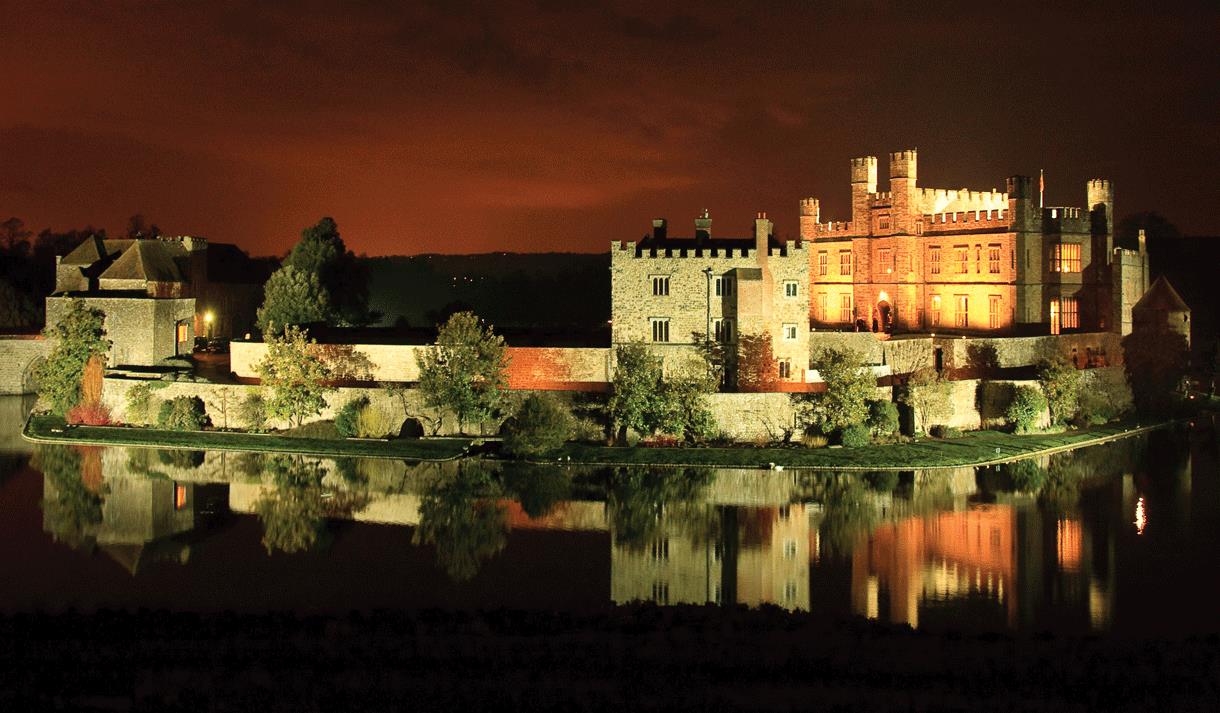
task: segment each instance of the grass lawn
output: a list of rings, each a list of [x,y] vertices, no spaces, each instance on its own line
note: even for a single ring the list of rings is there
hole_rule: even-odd
[[[868,469],[907,469],[933,467],[969,466],[1014,459],[1047,450],[1068,448],[1094,441],[1117,437],[1140,427],[1131,423],[1118,423],[1065,433],[1018,435],[993,431],[968,432],[960,438],[948,440],[922,439],[911,443],[874,445],[857,448],[834,448],[810,449],[798,447],[778,448],[674,448],[614,447],[567,444],[559,455],[570,457],[573,462],[612,464],[645,464],[742,467],[766,467],[770,462],[787,468]]]
[[[36,414],[29,419],[25,433],[31,440],[51,442],[122,446],[277,452],[315,455],[371,457],[418,460],[448,460],[462,455],[471,442],[469,438],[397,439],[386,441],[368,441],[215,431],[189,432],[170,431],[147,428],[129,428],[78,426],[65,430],[63,418]]]

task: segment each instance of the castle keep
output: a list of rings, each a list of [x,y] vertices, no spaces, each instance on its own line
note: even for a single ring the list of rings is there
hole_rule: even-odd
[[[800,236],[813,260],[810,322],[816,327],[853,327],[874,331],[911,331],[1016,334],[1054,334],[1071,331],[1102,331],[1114,328],[1122,311],[1111,296],[1120,271],[1113,270],[1113,190],[1108,180],[1096,179],[1086,182],[1084,207],[1045,207],[1030,177],[1009,177],[1005,192],[921,187],[918,183],[918,159],[916,150],[905,150],[889,154],[889,191],[879,192],[876,156],[851,159],[851,220],[822,222],[818,198],[806,198],[800,203]],[[1142,254],[1127,257],[1128,269],[1142,270]]]

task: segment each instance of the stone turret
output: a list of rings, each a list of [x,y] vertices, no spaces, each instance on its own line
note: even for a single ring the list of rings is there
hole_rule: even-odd
[[[869,196],[877,191],[877,159],[874,155],[851,159],[851,180],[852,222],[856,224],[858,229],[862,226],[867,226],[869,218]]]
[[[816,226],[820,221],[820,203],[818,199],[810,197],[800,200],[800,236],[802,240],[811,240],[815,237]]]
[[[891,153],[889,170],[892,201],[891,212],[895,233],[913,233],[918,203],[916,196],[917,188],[917,151],[912,149]]]

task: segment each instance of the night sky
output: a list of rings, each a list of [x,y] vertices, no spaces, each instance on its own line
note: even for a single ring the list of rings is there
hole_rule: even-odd
[[[612,4],[543,0],[532,3],[432,3],[404,9],[397,3],[119,3],[0,2],[0,219],[16,214],[35,230],[99,226],[120,233],[132,213],[142,213],[168,233],[196,233],[261,254],[284,252],[305,225],[332,214],[351,249],[371,255],[500,251],[603,251],[613,239],[638,239],[653,217],[669,217],[674,234],[690,234],[695,212],[709,208],[717,235],[747,234],[756,211],[767,211],[781,236],[795,234],[799,197],[821,197],[823,219],[848,219],[848,158],[868,154],[881,156],[882,191],[888,151],[918,147],[921,185],[1003,190],[1006,175],[1046,170],[1048,205],[1084,205],[1084,180],[1104,176],[1115,181],[1118,215],[1156,209],[1189,234],[1220,235],[1220,4],[1055,3],[1061,9],[1036,13],[1020,2],[916,3],[732,3],[664,9],[656,2]]]

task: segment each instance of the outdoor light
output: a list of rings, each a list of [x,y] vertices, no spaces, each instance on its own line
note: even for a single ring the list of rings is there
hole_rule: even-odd
[[[211,311],[205,312],[204,319],[205,323],[211,324],[214,319],[214,315]]]

